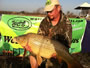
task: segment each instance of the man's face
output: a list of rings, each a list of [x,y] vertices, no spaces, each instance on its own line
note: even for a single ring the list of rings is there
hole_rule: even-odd
[[[58,14],[59,16],[60,10],[57,9],[60,7],[54,6],[54,9],[51,11],[47,11],[48,17],[52,20],[56,18],[57,18]]]

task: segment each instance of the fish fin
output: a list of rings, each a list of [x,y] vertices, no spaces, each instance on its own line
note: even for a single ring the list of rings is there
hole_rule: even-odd
[[[25,57],[26,53],[27,50],[24,48],[24,52],[23,57]]]
[[[42,59],[40,55],[38,53],[37,58],[37,62],[39,66],[42,62]]]
[[[59,56],[57,56],[58,62],[61,63],[62,62],[62,58]]]

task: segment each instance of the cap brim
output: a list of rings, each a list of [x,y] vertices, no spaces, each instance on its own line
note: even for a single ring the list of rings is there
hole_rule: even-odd
[[[44,11],[52,11],[54,7],[54,5],[47,5],[46,7],[45,5]]]

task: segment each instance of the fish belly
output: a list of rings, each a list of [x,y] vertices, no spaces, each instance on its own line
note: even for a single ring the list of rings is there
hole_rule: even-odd
[[[40,49],[40,55],[45,58],[51,58],[53,54],[57,53],[56,52],[54,47],[53,44],[50,43],[50,41],[44,41]]]
[[[34,54],[38,55],[38,54],[43,57],[46,58],[50,58],[54,52],[55,53],[56,53],[55,49],[52,43],[51,44],[51,40],[47,38],[43,38],[41,35],[40,38],[34,37],[36,38],[30,38],[29,40],[29,44]]]
[[[55,50],[51,49],[53,50],[42,48],[41,48],[40,52],[40,56],[41,56],[48,59],[52,57],[52,55],[56,53]]]

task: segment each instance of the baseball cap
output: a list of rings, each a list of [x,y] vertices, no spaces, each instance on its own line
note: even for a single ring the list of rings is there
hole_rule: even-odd
[[[59,0],[47,0],[45,6],[44,11],[49,11],[53,10],[54,6],[56,5],[60,5],[59,2]]]

